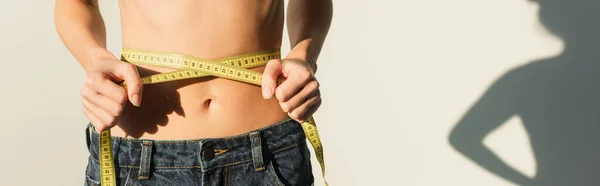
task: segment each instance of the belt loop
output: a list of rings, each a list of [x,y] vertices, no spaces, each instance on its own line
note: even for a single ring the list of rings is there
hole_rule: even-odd
[[[261,140],[260,134],[259,131],[254,131],[249,134],[250,142],[251,142],[252,154],[253,162],[255,170],[256,172],[265,170],[265,168],[262,151]]]
[[[153,142],[152,141],[144,140],[141,145],[142,145],[142,149],[140,163],[140,167],[138,175],[138,179],[143,180],[149,179],[150,173],[151,158],[152,150],[152,146]]]

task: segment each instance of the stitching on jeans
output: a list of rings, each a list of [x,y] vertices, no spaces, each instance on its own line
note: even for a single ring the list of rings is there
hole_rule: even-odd
[[[230,172],[230,167],[226,167],[225,170],[225,178],[224,182],[225,181],[224,185],[227,186],[229,186],[229,182],[230,176],[229,178]]]
[[[125,181],[124,185],[127,186],[127,183],[130,183],[131,173],[132,169],[129,169],[129,170],[126,181]]]
[[[199,169],[202,167],[200,166],[155,166],[152,168],[159,169],[179,169],[177,168],[184,169]],[[292,148],[303,144],[307,142],[303,141],[298,143],[281,148],[272,151],[274,155],[275,154]],[[207,170],[213,170],[211,169],[217,168],[245,163],[250,161],[254,161],[251,159],[247,159],[245,160],[239,161],[231,163],[223,164],[214,167]],[[136,165],[119,165],[120,168],[124,168],[139,169],[140,167]],[[93,161],[95,161],[99,163],[99,160],[94,157],[91,157]]]
[[[278,153],[285,150],[286,150],[300,145],[307,142],[304,141],[291,145],[271,151],[274,153]]]
[[[146,154],[146,168],[145,166],[146,170],[145,171],[144,170],[145,174],[149,175],[150,174],[149,170],[150,172],[150,163],[152,160],[151,156],[152,150],[151,151],[152,147],[153,146],[148,146],[146,150],[147,151]],[[147,175],[146,177],[148,177]]]
[[[87,181],[88,185],[93,186],[97,186],[97,184],[93,183],[91,180],[87,179],[86,178],[86,183]]]
[[[153,141],[154,143],[161,144],[180,144],[193,143],[197,143],[203,140],[187,140],[185,141]],[[134,138],[133,140],[130,141],[135,142],[136,142]]]
[[[262,153],[262,146],[261,139],[262,139],[259,132],[258,132],[254,135],[256,136],[255,140],[257,140],[257,144],[259,147],[257,149],[257,154],[261,157],[258,157],[260,161],[259,162],[259,166],[258,171],[260,171],[264,170],[264,164],[263,166],[264,157]]]
[[[119,165],[120,168],[126,168],[139,169],[139,167],[135,165]],[[98,160],[94,158],[92,158],[92,160],[98,162],[99,164],[99,160]]]
[[[275,171],[275,167],[271,164],[271,169],[272,167],[271,171],[272,169],[272,173],[274,176],[275,181],[277,184],[278,185],[286,186],[281,182],[281,180]]]
[[[235,162],[233,163],[224,164],[215,166],[207,169],[205,170],[202,171],[207,171],[212,170],[218,168],[220,168],[228,166],[236,165],[249,162],[254,161],[251,159],[247,159],[247,160]]]
[[[307,142],[304,141],[299,143],[298,143],[281,148],[271,151],[274,153],[278,153],[300,145]],[[200,168],[200,166],[155,166],[155,168]],[[138,166],[134,165],[119,165],[119,167],[135,168],[139,168]],[[224,166],[237,164],[241,162],[243,162],[241,161],[222,165]],[[99,160],[94,157],[90,157],[93,158],[91,159],[99,163]],[[244,160],[242,161],[244,162],[249,160]]]
[[[248,135],[240,135],[242,136],[237,136],[222,138],[215,138],[213,139],[209,138],[198,140],[191,140],[171,141],[153,141],[154,143],[159,144],[180,144],[197,143],[203,141],[217,141],[215,142],[222,141],[226,141],[243,138],[248,137]],[[110,138],[113,140],[115,140],[129,142],[142,142],[138,139],[126,138],[118,137],[114,137],[114,136]]]
[[[272,185],[276,186],[280,185],[276,182],[275,178],[271,173],[270,169],[266,168],[268,169],[265,171],[267,175],[270,179],[269,179]]]
[[[144,157],[142,158],[146,159],[146,167],[143,168],[146,170],[143,170],[144,175],[140,175],[139,177],[143,179],[148,179],[149,175],[148,176],[150,169],[149,171],[150,167],[151,155],[151,151],[152,145],[151,147],[150,142],[145,142],[144,145],[147,148],[143,149],[146,150],[142,153],[144,153]]]
[[[89,180],[91,179],[86,178],[87,185],[91,186],[95,186],[97,185],[93,183]]]
[[[306,141],[304,141],[291,145],[281,148],[271,151],[274,153],[277,153],[294,147],[300,145],[304,143],[306,143]],[[98,162],[100,161],[94,157],[90,157],[94,160]],[[230,149],[225,149],[225,152],[228,152],[226,151]],[[218,155],[224,154],[222,153]],[[132,164],[131,166],[133,166]]]
[[[261,166],[261,163],[259,158],[263,158],[257,156],[263,156],[259,154],[260,143],[260,139],[258,139],[258,142],[257,141],[257,134],[259,133],[250,133],[251,139],[250,137],[251,145],[251,149],[253,161],[253,166],[254,164],[255,171],[259,171]],[[258,146],[258,147],[255,146],[259,145]]]
[[[248,162],[252,161],[252,159],[246,159],[248,160],[239,161],[231,163],[219,165],[216,166],[212,169],[217,168],[228,166],[235,165]]]
[[[88,171],[90,164],[88,161],[88,165],[86,166],[85,175],[86,173],[85,181],[86,179],[86,184],[89,185],[90,185],[89,182],[88,178],[89,176],[88,177],[89,171],[89,169]]]
[[[156,166],[153,168],[158,169],[162,169],[179,168],[201,168],[201,166]],[[125,168],[138,169],[141,167],[134,165],[119,165],[120,168]],[[95,161],[100,162],[97,159],[93,158],[91,158]],[[239,162],[234,162],[237,163]]]
[[[156,166],[153,168],[158,169],[164,169],[179,168],[201,168],[201,166]]]
[[[139,167],[138,166],[130,165],[119,165],[120,168],[126,168],[135,169],[139,169]]]
[[[138,173],[138,179],[144,179],[144,169],[148,167],[144,167],[146,156],[145,158],[146,153],[145,152],[146,148],[143,146],[145,146],[142,140],[142,147],[140,157],[140,161]]]
[[[136,173],[134,173],[130,175],[130,177],[132,181],[131,182],[131,186],[135,186],[138,181],[139,183],[139,180],[134,178],[135,174]]]
[[[271,175],[270,176],[270,172],[271,171],[267,170],[264,172],[266,173],[268,178],[269,178],[269,182],[270,181],[272,185],[276,185],[273,181],[273,179]]]
[[[153,168],[158,169],[197,169],[202,168],[198,165],[194,165],[196,166],[156,166]],[[279,152],[284,151],[302,144],[307,142],[304,141],[299,143],[298,143],[274,150],[273,151],[274,154]],[[215,167],[216,168],[227,166],[241,164],[239,163],[244,163],[250,161],[252,161],[252,159],[248,159],[244,160],[231,163],[225,164],[220,165]],[[118,166],[122,168],[124,167],[126,168],[139,169],[139,166],[133,165],[120,165]],[[91,157],[92,159],[93,160],[99,163],[100,163],[100,161],[94,157]]]

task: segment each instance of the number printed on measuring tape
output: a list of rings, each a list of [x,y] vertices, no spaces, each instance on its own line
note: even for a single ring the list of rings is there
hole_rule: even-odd
[[[101,181],[101,185],[106,186],[116,186],[116,180],[114,164],[112,150],[110,130],[106,130],[106,131],[101,132],[100,137],[100,149]]]

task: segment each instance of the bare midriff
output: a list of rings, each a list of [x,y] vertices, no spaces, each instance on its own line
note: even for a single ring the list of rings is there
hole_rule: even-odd
[[[284,6],[282,0],[254,0],[248,1],[230,0],[119,0],[121,17],[123,48],[127,48],[184,54],[207,59],[217,59],[247,53],[280,48],[281,44],[284,14]],[[143,86],[142,102],[140,108],[128,104],[118,119],[118,125],[110,130],[116,136],[161,140],[176,140],[231,136],[262,128],[288,118],[287,114],[283,112],[276,98],[265,100],[262,96],[260,86],[214,77],[198,78],[146,85]],[[171,71],[175,69],[139,65],[138,70],[141,77]],[[263,66],[252,70],[262,72]]]

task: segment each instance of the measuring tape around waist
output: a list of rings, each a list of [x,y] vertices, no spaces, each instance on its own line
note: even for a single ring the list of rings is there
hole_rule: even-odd
[[[171,72],[153,75],[141,78],[142,84],[151,84],[193,78],[208,76],[215,76],[257,85],[262,85],[262,74],[248,69],[266,65],[269,60],[274,59],[280,59],[280,54],[279,49],[246,54],[224,58],[216,60],[208,60],[186,55],[149,51],[128,49],[122,49],[122,59],[132,64],[145,65],[170,68],[179,70]],[[100,136],[100,143],[101,186],[116,186],[115,168],[112,151],[110,130],[104,130]],[[301,124],[307,138],[312,145],[313,149],[321,167],[323,178],[325,177],[325,167],[323,155],[323,149],[319,134],[313,117],[310,118]],[[285,79],[278,79],[279,84]],[[324,185],[328,185],[326,181]]]

